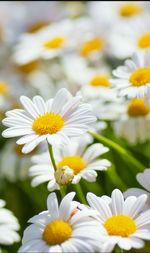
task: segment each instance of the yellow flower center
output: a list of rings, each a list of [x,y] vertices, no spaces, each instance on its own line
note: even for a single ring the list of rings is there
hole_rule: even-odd
[[[90,55],[92,53],[96,51],[98,51],[102,50],[104,46],[104,42],[103,39],[99,38],[95,37],[97,38],[94,38],[90,40],[83,43],[80,50],[80,54],[84,57],[86,57]]]
[[[57,165],[57,168],[62,168],[63,166],[67,166],[73,170],[75,175],[77,174],[86,167],[86,164],[84,160],[79,156],[68,156],[64,157]]]
[[[27,32],[31,33],[35,33],[42,29],[43,28],[47,26],[48,26],[49,23],[45,21],[38,21],[34,23],[33,23],[27,28]]]
[[[32,129],[38,134],[41,135],[50,134],[54,134],[58,132],[64,125],[64,120],[60,115],[56,113],[50,112],[51,113],[46,113],[43,115],[42,115],[35,119],[32,125]]]
[[[138,39],[138,47],[143,49],[150,48],[150,32],[146,33],[145,33],[141,35]]]
[[[72,229],[70,225],[62,220],[54,220],[45,227],[45,229],[43,233],[43,240],[44,240],[48,243],[46,244],[53,245],[60,244],[69,239],[72,233]]]
[[[147,68],[140,68],[134,71],[130,76],[129,80],[132,85],[135,86],[140,87],[138,86],[147,85],[145,84],[150,83],[150,68],[146,67]]]
[[[130,17],[140,14],[142,11],[143,13],[143,7],[140,5],[136,3],[127,3],[125,4],[124,4],[120,7],[119,12],[120,16],[125,17]]]
[[[8,86],[4,81],[0,81],[0,95],[5,95],[8,91],[9,90]]]
[[[105,221],[104,226],[107,231],[109,235],[114,236],[118,236],[127,237],[134,233],[135,232],[137,228],[136,224],[132,218],[130,216],[126,215],[113,215],[113,216],[109,218]]]
[[[28,74],[38,69],[40,64],[40,62],[38,61],[33,61],[31,62],[26,64],[20,65],[17,66],[17,70],[18,70],[25,74]]]
[[[110,86],[109,78],[105,75],[95,75],[90,81],[90,85],[95,87],[99,86],[108,87]]]
[[[50,40],[45,41],[43,44],[44,48],[49,49],[54,49],[61,48],[64,44],[65,42],[65,38],[61,37],[56,37]]]
[[[144,103],[144,100],[142,99],[132,99],[129,104],[128,109],[128,115],[132,117],[136,117],[145,116],[149,113],[150,113],[150,106],[146,106]]]

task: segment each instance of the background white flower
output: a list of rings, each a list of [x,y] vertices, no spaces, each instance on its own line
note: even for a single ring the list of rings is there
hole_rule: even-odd
[[[0,244],[5,245],[10,245],[16,242],[18,242],[20,241],[20,237],[18,233],[16,232],[18,231],[20,227],[18,221],[11,211],[10,211],[4,207],[6,202],[0,199]]]
[[[101,144],[92,144],[91,146],[87,147],[89,140],[88,136],[82,136],[84,137],[72,140],[71,144],[62,148],[58,150],[54,149],[54,154],[57,170],[59,169],[61,174],[61,169],[65,168],[67,167],[71,169],[73,173],[73,178],[71,183],[76,184],[80,181],[81,177],[90,182],[96,181],[97,173],[96,171],[106,170],[111,164],[107,159],[100,159],[99,156],[109,151],[109,149]],[[55,173],[52,165],[50,159],[49,154],[47,151],[46,153],[33,157],[33,161],[37,164],[32,166],[29,170],[29,175],[33,177],[32,184],[34,187],[44,182],[48,182],[48,188],[51,192],[55,189],[59,189],[59,185],[55,177]],[[57,176],[58,178],[58,171]]]

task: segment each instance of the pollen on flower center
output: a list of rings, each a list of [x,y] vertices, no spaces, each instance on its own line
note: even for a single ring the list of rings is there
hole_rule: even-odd
[[[65,38],[63,37],[56,37],[50,40],[45,41],[43,44],[44,48],[49,49],[54,49],[61,48],[64,44],[65,42]]]
[[[40,135],[49,134],[54,134],[58,132],[64,125],[64,120],[60,115],[56,113],[50,112],[51,113],[46,113],[43,115],[42,115],[35,119],[32,125],[32,129],[38,134]]]
[[[0,82],[0,95],[5,95],[8,91],[8,86],[5,82],[1,81]]]
[[[143,11],[143,7],[140,5],[136,3],[128,3],[124,4],[120,7],[119,12],[120,16],[125,17],[131,17],[139,14]]]
[[[118,236],[127,237],[134,233],[135,232],[137,227],[135,222],[134,221],[130,216],[126,215],[113,215],[113,216],[109,218],[105,221],[104,226],[110,236],[111,235]]]
[[[140,68],[136,70],[131,74],[129,79],[130,83],[134,86],[138,86],[136,87],[144,85],[148,83],[150,83],[150,68],[146,67],[148,68]]]
[[[86,164],[84,160],[79,156],[68,156],[64,157],[57,165],[57,168],[62,168],[63,166],[67,166],[73,170],[75,175],[77,174],[86,167]]]
[[[90,81],[90,85],[95,87],[99,86],[108,87],[110,86],[109,78],[105,75],[95,75]]]
[[[144,103],[144,100],[143,99],[139,99],[135,98],[137,99],[132,99],[129,104],[128,109],[128,115],[132,117],[136,117],[145,116],[149,113],[150,113],[150,106],[146,106]]]
[[[52,245],[60,244],[69,239],[72,233],[72,229],[70,225],[62,220],[54,220],[46,226],[44,231],[43,234],[43,240],[47,242],[47,244]]]
[[[150,48],[150,32],[146,33],[145,33],[140,36],[138,40],[138,47],[143,49]]]
[[[89,56],[89,55],[95,51],[99,51],[103,49],[104,45],[104,42],[102,38],[96,38],[98,37],[94,38],[83,43],[80,50],[80,54],[85,57]]]

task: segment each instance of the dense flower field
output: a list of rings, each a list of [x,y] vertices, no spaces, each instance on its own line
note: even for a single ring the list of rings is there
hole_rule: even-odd
[[[150,252],[150,3],[145,1],[36,1],[0,1],[0,8],[0,155],[0,252],[5,253],[80,253],[135,252]]]

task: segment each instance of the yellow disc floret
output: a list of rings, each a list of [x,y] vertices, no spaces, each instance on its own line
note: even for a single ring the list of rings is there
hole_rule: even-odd
[[[105,75],[95,75],[90,81],[90,85],[95,87],[99,86],[106,87],[110,87],[110,85],[109,78]]]
[[[58,163],[57,168],[62,168],[63,166],[67,166],[73,170],[75,175],[77,174],[86,167],[86,164],[84,160],[79,156],[67,156],[65,157]]]
[[[130,76],[129,80],[132,85],[135,86],[142,86],[147,84],[150,83],[150,68],[148,67],[144,68],[139,68],[133,72],[132,73]]]
[[[132,99],[129,104],[128,109],[128,115],[132,117],[136,117],[145,116],[150,113],[150,106],[146,106],[144,103],[144,100],[143,99],[139,99],[135,98],[136,99]]]
[[[51,112],[49,113],[45,113],[45,114],[40,116],[33,121],[32,128],[38,135],[53,134],[57,133],[64,125],[64,120],[60,115],[56,113]]]
[[[113,215],[113,216],[109,218],[105,221],[104,226],[107,231],[109,235],[114,236],[118,236],[127,237],[134,233],[135,232],[137,227],[135,222],[134,221],[130,216],[126,215]]]
[[[56,49],[61,48],[64,44],[65,42],[65,38],[63,37],[55,37],[55,38],[48,40],[43,43],[44,48],[49,49]]]
[[[8,86],[4,81],[0,81],[0,95],[5,95],[8,91],[9,90]]]
[[[97,38],[94,38],[83,43],[80,50],[80,54],[84,57],[88,57],[91,53],[98,51],[101,51],[102,50],[104,46],[104,42],[103,39],[99,38],[95,37]]]
[[[60,244],[69,239],[72,233],[72,229],[70,225],[62,220],[55,220],[48,224],[47,224],[43,233],[43,240],[46,241],[47,244],[52,245]]]
[[[119,12],[120,16],[125,17],[131,17],[139,14],[143,11],[143,7],[140,5],[136,3],[128,3],[121,5],[121,6],[119,10]]]
[[[142,49],[146,49],[150,48],[150,32],[146,33],[145,33],[141,35],[138,39],[138,47]]]

